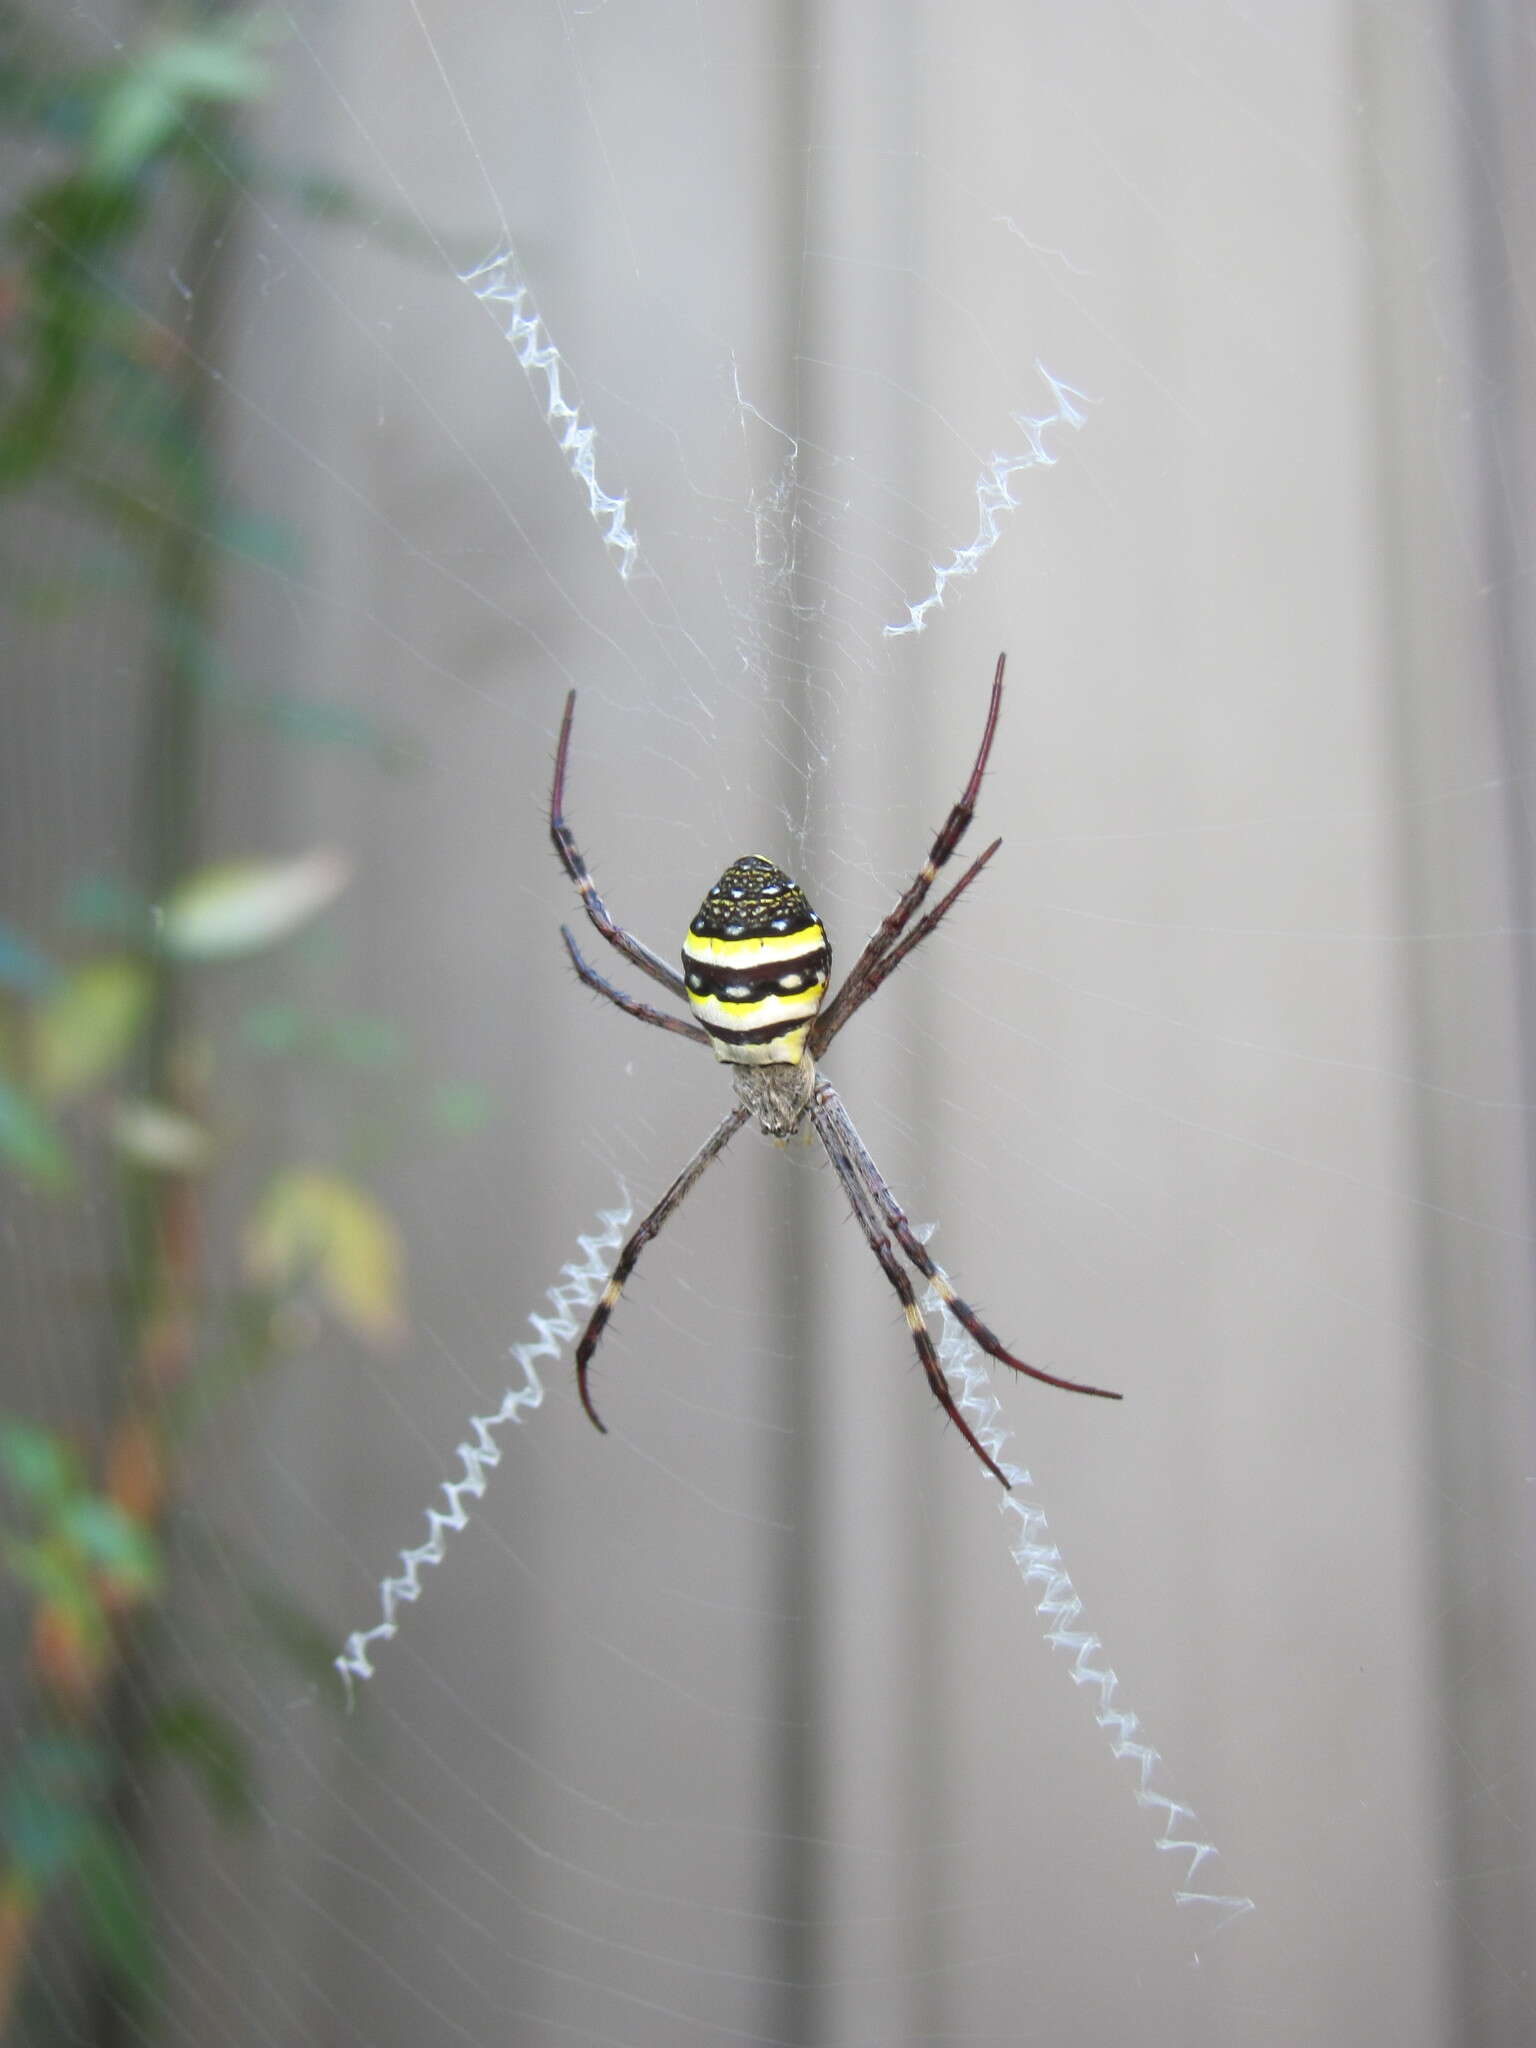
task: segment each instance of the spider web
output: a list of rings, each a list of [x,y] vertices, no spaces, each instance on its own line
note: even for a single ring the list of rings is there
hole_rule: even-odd
[[[165,1967],[154,1998],[103,2023],[122,2041],[688,2043],[1515,2041],[1528,2021],[1530,1472],[1526,745],[1510,682],[1526,590],[1518,190],[1491,127],[1496,53],[1427,11],[975,7],[886,19],[649,1],[538,13],[415,0],[315,9],[286,4],[260,143],[378,195],[373,231],[301,226],[265,187],[247,187],[231,317],[207,366],[245,491],[300,520],[305,556],[233,600],[246,665],[418,741],[425,771],[392,782],[249,735],[212,756],[201,800],[211,850],[345,843],[357,873],[329,1001],[401,1015],[437,1067],[482,1078],[499,1107],[490,1140],[389,1170],[410,1261],[411,1337],[399,1348],[245,1387],[211,1429],[181,1532],[169,1660],[215,1688],[260,1762],[260,1827],[227,1841],[174,1789],[131,1844],[153,1887]],[[988,876],[840,1040],[828,1064],[872,1152],[960,1290],[1032,1361],[1125,1391],[1120,1411],[997,1380],[929,1298],[944,1363],[976,1426],[1022,1469],[1005,1500],[934,1412],[895,1306],[814,1150],[739,1139],[640,1264],[596,1363],[606,1439],[575,1408],[568,1348],[629,1220],[654,1202],[729,1100],[708,1058],[587,998],[565,968],[557,927],[577,914],[542,821],[563,695],[578,689],[569,817],[615,915],[664,955],[727,860],[761,850],[804,883],[845,970],[964,782],[999,647],[1011,680],[971,849],[1004,836]],[[112,839],[97,802],[122,717],[104,691],[32,718],[10,829],[20,900]],[[239,1588],[252,1562],[326,1616],[339,1682],[299,1684],[252,1639]],[[37,1404],[67,1412],[89,1344],[82,1316],[33,1369]],[[12,1272],[28,1294],[82,1243],[59,1224],[17,1238]],[[339,1107],[298,1088],[283,1120],[296,1145],[334,1143]],[[177,273],[132,287],[173,331],[205,284]],[[86,3],[70,29],[105,57],[126,24]],[[88,2038],[61,1988],[38,2024]],[[424,254],[383,246],[404,218]]]

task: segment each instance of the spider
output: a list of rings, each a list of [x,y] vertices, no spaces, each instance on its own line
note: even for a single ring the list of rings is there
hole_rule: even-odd
[[[637,1259],[737,1132],[755,1115],[764,1134],[786,1140],[809,1119],[849,1200],[855,1220],[900,1302],[923,1370],[935,1397],[983,1465],[1007,1489],[1011,1483],[971,1430],[953,1398],[897,1247],[985,1353],[1021,1374],[1068,1391],[1119,1400],[1119,1393],[1054,1376],[1014,1356],[958,1295],[931,1259],[861,1140],[838,1094],[815,1064],[840,1030],[937,926],[998,851],[1000,838],[985,848],[946,895],[920,917],[916,913],[971,823],[1000,713],[1005,656],[999,655],[981,743],[966,787],[934,840],[920,871],[870,939],[834,997],[827,1003],[831,956],[828,938],[802,890],[783,870],[756,854],[730,864],[706,896],[683,941],[681,972],[612,920],[564,817],[563,802],[576,692],[567,697],[559,736],[550,804],[550,837],[594,927],[630,964],[690,1006],[695,1021],[666,1013],[612,985],[584,958],[569,927],[560,928],[571,961],[582,982],[634,1018],[708,1046],[732,1068],[737,1101],[626,1242],[576,1348],[576,1378],[582,1406],[592,1423],[606,1434],[588,1383],[592,1356]]]

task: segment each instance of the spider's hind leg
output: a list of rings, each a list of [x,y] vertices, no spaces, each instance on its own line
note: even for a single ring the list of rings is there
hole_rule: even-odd
[[[960,1411],[948,1383],[910,1281],[883,1226],[851,1153],[847,1150],[838,1118],[830,1112],[830,1105],[842,1106],[828,1082],[819,1083],[810,1109],[814,1127],[848,1197],[856,1219],[887,1280],[900,1299],[907,1325],[931,1391],[981,1463],[1005,1489],[1012,1489],[1009,1478],[988,1453]]]
[[[576,1379],[581,1403],[591,1423],[605,1434],[606,1426],[597,1414],[588,1383],[591,1360],[622,1290],[643,1249],[658,1233],[714,1159],[747,1120],[749,1111],[740,1105],[730,1111],[623,1246],[615,1266],[577,1344],[575,1356]]]
[[[1114,1400],[1123,1398],[1118,1392],[1064,1378],[1035,1367],[1011,1353],[955,1289],[928,1253],[858,1135],[839,1097],[827,1082],[818,1093],[826,1121],[836,1129],[840,1141],[877,1214],[883,1219],[913,1266],[933,1285],[948,1311],[987,1355],[1021,1374],[1063,1390]]]

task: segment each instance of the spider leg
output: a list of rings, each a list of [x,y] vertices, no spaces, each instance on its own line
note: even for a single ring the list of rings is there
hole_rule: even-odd
[[[606,1430],[593,1405],[588,1384],[589,1364],[613,1309],[643,1249],[655,1237],[718,1154],[752,1114],[748,1108],[738,1104],[724,1119],[625,1243],[602,1294],[580,1337],[575,1354],[576,1379],[581,1402],[591,1423],[604,1434]]]
[[[1006,655],[999,655],[981,743],[967,784],[933,842],[925,862],[892,911],[872,935],[831,1004],[822,1013],[818,1043],[823,1046],[864,998],[864,980],[900,935],[925,898],[939,870],[953,854],[972,819],[998,722]]]
[[[606,909],[574,837],[564,819],[563,800],[576,694],[574,688],[567,696],[558,743],[550,803],[550,836],[562,863],[579,892],[588,917],[601,935],[634,965],[679,997],[685,997],[685,984],[680,970],[674,967],[617,924]]]
[[[583,983],[627,1013],[655,1026],[708,1045],[708,1034],[699,1026],[690,1021],[664,1013],[620,990],[602,976],[582,955],[569,928],[562,925],[561,933],[573,966]]]
[[[1009,1491],[1012,1484],[986,1451],[956,1405],[910,1282],[885,1232],[852,1155],[846,1148],[843,1128],[827,1107],[838,1100],[826,1082],[819,1083],[810,1109],[814,1127],[848,1197],[856,1219],[869,1246],[901,1303],[910,1334],[932,1392],[982,1464]]]
[[[830,1028],[825,1028],[830,1013],[823,1011],[814,1034],[813,1052],[819,1056],[839,1030],[850,1021],[890,975],[936,928],[961,895],[980,874],[1002,844],[1001,838],[993,841],[971,865],[956,885],[893,946],[865,972],[851,1000],[843,1003],[849,984],[839,991],[839,1000],[830,1017]]]
[[[1012,1354],[959,1295],[931,1258],[856,1131],[840,1098],[829,1082],[822,1080],[817,1089],[818,1106],[826,1123],[837,1130],[839,1138],[874,1203],[911,1263],[929,1280],[950,1312],[986,1354],[1021,1374],[1063,1390],[1114,1400],[1124,1398],[1117,1392],[1067,1379],[1034,1367]]]

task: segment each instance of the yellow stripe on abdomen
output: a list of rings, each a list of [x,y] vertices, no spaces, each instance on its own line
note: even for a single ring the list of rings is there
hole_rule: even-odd
[[[824,929],[796,884],[782,871],[758,856],[745,856],[726,870],[689,926],[682,953],[687,996],[719,1059],[740,1064],[798,1064],[811,1026],[827,991],[831,954]]]
[[[689,932],[683,946],[683,959],[725,967],[790,962],[825,945],[825,932],[819,923],[814,920],[796,930],[782,934],[765,934],[732,939]]]
[[[826,992],[826,983],[817,981],[803,995],[793,998],[767,994],[747,1000],[729,1001],[713,995],[688,990],[688,998],[695,1014],[706,1026],[712,1023],[728,1027],[808,1020],[815,1016]]]

